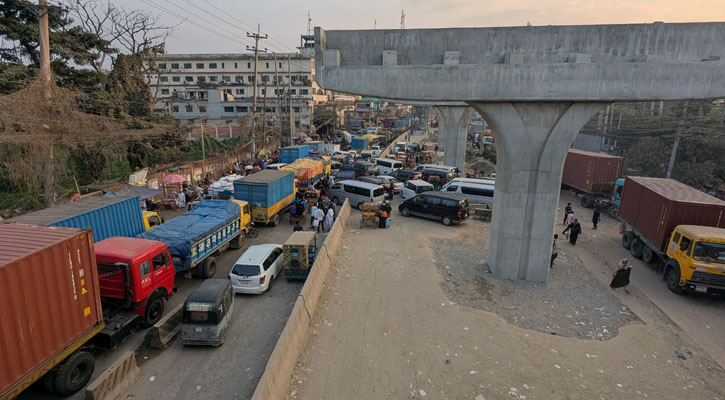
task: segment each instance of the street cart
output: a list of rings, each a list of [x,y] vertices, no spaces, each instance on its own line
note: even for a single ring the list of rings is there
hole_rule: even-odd
[[[304,280],[308,275],[318,252],[316,236],[315,232],[304,232],[294,232],[283,245],[283,261],[285,278],[289,281],[296,279]]]
[[[378,205],[371,203],[364,203],[362,208],[361,217],[361,228],[366,225],[371,225],[374,227],[378,227]]]

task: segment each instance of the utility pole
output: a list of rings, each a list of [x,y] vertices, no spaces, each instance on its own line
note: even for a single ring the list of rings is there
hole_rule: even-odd
[[[668,166],[666,173],[666,178],[670,179],[673,169],[681,136],[683,128],[684,122],[685,117],[686,119],[687,110],[689,101],[685,101],[683,108],[683,114],[680,120],[677,130]]]
[[[262,89],[264,93],[263,102],[263,126],[262,133],[263,137],[262,146],[263,148],[266,147],[267,124],[266,113],[267,109],[266,105],[267,101],[267,89],[268,87],[265,81],[263,81],[264,85],[264,88]]]
[[[202,174],[205,178],[206,177],[205,170],[205,162],[204,164],[205,156],[205,150],[204,129],[204,118],[202,117],[200,118],[201,130],[201,136],[200,134],[201,140],[202,160]]]
[[[247,45],[247,50],[253,50],[255,58],[254,69],[253,89],[254,91],[253,95],[252,116],[252,133],[251,154],[251,158],[254,160],[256,153],[256,107],[258,84],[258,52],[267,52],[267,49],[259,50],[259,39],[268,39],[268,35],[260,35],[260,24],[258,24],[258,29],[256,33],[251,33],[247,32],[247,37],[254,38],[255,40],[255,45],[253,48]]]
[[[406,16],[403,9],[401,9],[400,30],[401,29],[405,29],[405,18]]]
[[[51,75],[50,62],[49,39],[48,6],[47,0],[39,0],[39,36],[40,58],[40,73],[39,77],[43,88],[43,93],[46,100],[50,99],[51,94],[50,91]]]
[[[276,109],[277,119],[280,123],[280,133],[281,131],[281,123],[282,125],[281,116],[281,97],[279,81],[278,68],[278,63],[276,53],[273,54],[275,69],[275,82],[277,101],[277,107]],[[274,125],[273,128],[274,130]]]
[[[294,117],[293,113],[291,87],[292,89],[291,76],[291,57],[288,53],[288,80],[287,103],[288,119],[290,131],[289,141],[289,145],[293,145],[293,140],[295,129]]]

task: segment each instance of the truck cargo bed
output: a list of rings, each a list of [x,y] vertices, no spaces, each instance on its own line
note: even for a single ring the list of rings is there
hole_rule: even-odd
[[[570,149],[565,160],[562,177],[562,183],[567,186],[589,194],[610,194],[617,179],[625,176],[626,168],[626,159],[622,157],[614,156],[602,153],[597,153],[578,150]]]

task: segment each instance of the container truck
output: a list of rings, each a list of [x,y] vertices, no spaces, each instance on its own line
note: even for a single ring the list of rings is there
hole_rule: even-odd
[[[250,206],[245,201],[231,200],[202,200],[191,210],[153,229],[139,235],[140,238],[164,242],[169,249],[170,254],[176,273],[189,271],[198,276],[205,279],[213,277],[216,271],[216,256],[230,247],[235,249],[242,248],[245,236],[251,234],[256,236],[256,231],[252,228],[250,213]],[[258,173],[268,172],[278,172],[271,170],[266,170]]]
[[[663,278],[671,291],[678,293],[688,290],[700,292],[725,293],[725,202],[671,179],[636,177],[627,177],[625,182],[621,197],[618,219],[621,223],[622,246],[630,251],[634,257],[641,258],[647,263],[655,263],[664,268]]]
[[[297,145],[284,147],[280,150],[281,158],[281,162],[289,164],[300,158],[302,158],[308,155],[311,149],[309,145],[304,144],[302,145]]]
[[[304,158],[296,160],[294,163],[282,167],[281,170],[292,172],[294,172],[295,184],[298,191],[304,191],[313,188],[316,183],[320,181],[325,174],[326,168],[325,160],[321,159]]]
[[[94,244],[91,229],[62,228],[11,223],[0,225],[0,282],[11,283],[0,295],[0,333],[5,340],[0,343],[0,354],[6,354],[9,375],[0,374],[0,398],[12,398],[42,376],[46,388],[67,396],[84,387],[92,374],[94,360],[92,350],[113,348],[141,325],[152,325],[160,320],[164,310],[164,299],[168,299],[173,291],[174,269],[166,246],[159,242],[127,237],[112,237]],[[32,302],[23,294],[33,293]],[[32,352],[24,350],[29,346],[33,348]]]
[[[369,148],[369,142],[368,138],[362,137],[353,137],[351,141],[350,149],[354,150],[358,153]]]
[[[324,142],[320,141],[308,141],[304,142],[304,145],[309,146],[310,150],[316,152],[321,153],[324,149]]]
[[[97,242],[113,236],[135,237],[146,230],[154,227],[164,220],[155,212],[142,212],[141,205],[141,200],[138,195],[126,196],[106,197],[90,196],[68,203],[36,211],[11,219],[16,222],[26,224],[66,227],[82,229],[92,227],[94,240]]]
[[[12,399],[34,382],[43,378],[45,387],[64,395],[69,395],[81,389],[89,380],[93,371],[94,357],[87,347],[88,343],[104,326],[97,271],[93,251],[93,239],[90,229],[60,228],[9,223],[0,225],[0,321],[0,369],[0,399]]]
[[[617,189],[621,190],[621,186],[616,185],[617,180],[625,176],[626,168],[626,158],[606,154],[570,149],[565,160],[562,177],[562,184],[567,187],[582,195],[581,200],[581,206],[587,208],[599,207],[597,208],[608,209],[616,204]],[[613,212],[609,214],[617,214]]]
[[[234,181],[234,198],[248,202],[251,208],[251,218],[254,223],[261,223],[276,226],[279,222],[281,213],[290,206],[296,193],[294,172],[281,170],[264,170]]]

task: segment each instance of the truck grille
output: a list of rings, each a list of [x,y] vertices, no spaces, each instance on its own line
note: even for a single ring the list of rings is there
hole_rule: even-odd
[[[725,275],[719,275],[703,272],[697,271],[692,274],[692,281],[713,285],[721,286],[725,286]]]

